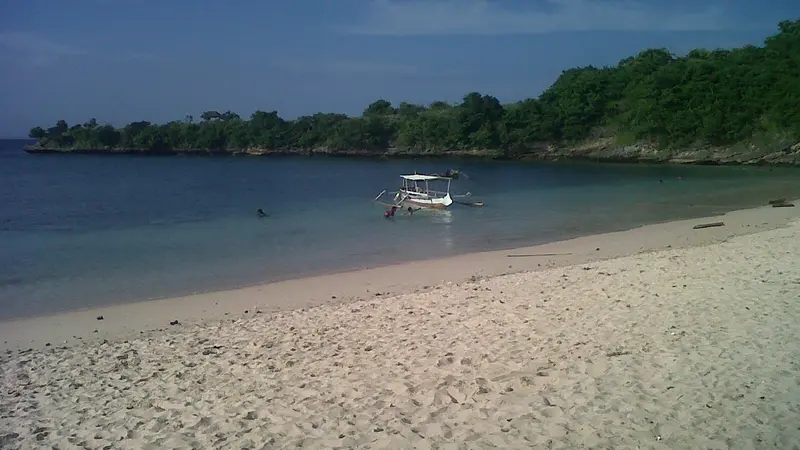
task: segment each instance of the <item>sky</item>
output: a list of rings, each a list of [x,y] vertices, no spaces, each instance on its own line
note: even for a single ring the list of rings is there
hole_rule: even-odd
[[[256,110],[277,111],[286,119],[322,111],[356,115],[376,99],[427,104],[436,100],[458,102],[468,92],[477,91],[495,96],[505,103],[538,96],[568,67],[612,65],[647,48],[666,48],[679,55],[695,48],[728,48],[760,43],[776,31],[779,20],[800,18],[800,1],[791,0],[319,0],[0,0],[0,137],[25,137],[32,126],[51,126],[60,119],[79,124],[91,118],[118,126],[137,120],[165,122],[212,110],[230,110],[247,117]]]

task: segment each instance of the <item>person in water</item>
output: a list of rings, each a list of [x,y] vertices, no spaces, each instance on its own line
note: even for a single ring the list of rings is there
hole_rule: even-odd
[[[410,205],[407,209],[407,213],[409,216],[413,215],[414,211],[414,210]]]
[[[390,219],[394,217],[396,210],[398,209],[397,206],[392,206],[391,209],[387,210],[384,212],[384,216],[386,219]]]
[[[257,211],[257,214],[259,218],[268,217],[260,207]]]

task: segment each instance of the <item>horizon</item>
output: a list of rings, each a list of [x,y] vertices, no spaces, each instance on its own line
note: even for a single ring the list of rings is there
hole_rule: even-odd
[[[51,126],[61,118],[72,124],[93,119],[119,127],[139,119],[161,124],[210,110],[231,111],[248,118],[255,110],[276,111],[285,119],[322,112],[358,115],[371,103],[382,98],[397,106],[401,101],[427,105],[434,101],[458,102],[471,91],[495,96],[504,104],[538,96],[566,69],[587,66],[610,66],[647,48],[664,48],[680,56],[695,48],[730,48],[762,44],[765,38],[776,33],[778,21],[800,18],[800,5],[791,0],[775,0],[768,10],[752,0],[717,0],[699,5],[689,1],[535,0],[520,8],[505,0],[363,0],[341,0],[336,7],[319,0],[300,0],[285,4],[244,1],[227,5],[210,2],[135,0],[79,0],[62,10],[47,0],[31,0],[10,5],[0,23],[0,136],[4,139],[26,139],[29,128]]]

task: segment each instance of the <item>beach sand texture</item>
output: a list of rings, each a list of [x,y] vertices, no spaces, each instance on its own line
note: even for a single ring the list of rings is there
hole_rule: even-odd
[[[707,246],[646,253],[616,259],[444,285],[409,294],[177,326],[124,340],[78,344],[70,347],[5,352],[2,356],[0,448],[178,449],[183,448],[512,448],[723,449],[800,448],[800,221],[787,227],[734,238]]]

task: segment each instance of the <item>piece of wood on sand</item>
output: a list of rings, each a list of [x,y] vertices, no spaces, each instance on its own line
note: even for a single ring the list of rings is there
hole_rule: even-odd
[[[712,223],[708,223],[695,225],[692,229],[701,229],[708,228],[725,226],[724,222],[714,222]]]
[[[558,256],[565,256],[572,255],[571,251],[570,253],[549,253],[527,254],[508,254],[505,256],[510,257],[535,257]]]

